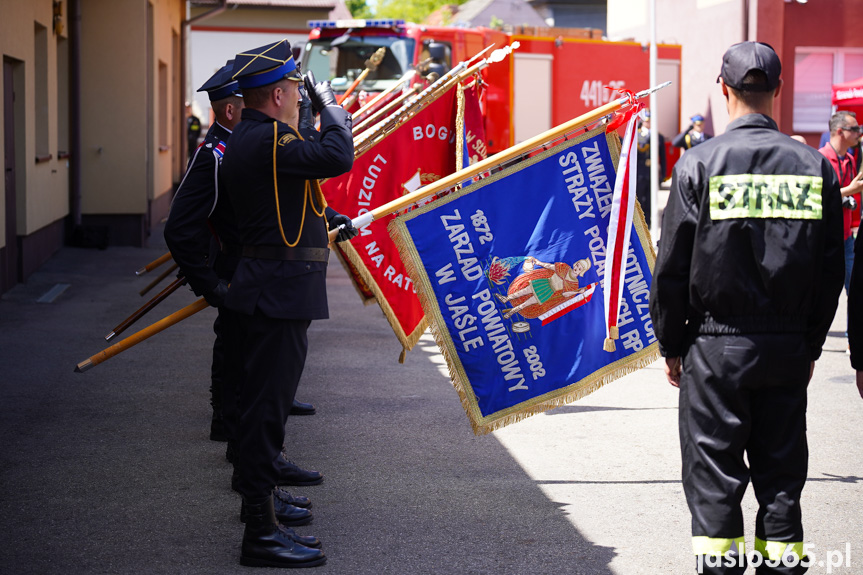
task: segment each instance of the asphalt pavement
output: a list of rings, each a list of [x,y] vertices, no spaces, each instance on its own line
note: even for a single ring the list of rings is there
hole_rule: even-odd
[[[694,572],[689,535],[689,513],[682,493],[677,428],[677,391],[666,383],[658,362],[573,403],[481,437],[474,436],[433,340],[427,335],[400,365],[400,346],[377,306],[363,306],[342,267],[333,258],[328,279],[331,319],[311,324],[309,357],[297,398],[317,405],[317,415],[288,419],[287,434],[291,457],[300,465],[324,473],[323,485],[293,490],[312,499],[315,522],[296,531],[320,537],[329,561],[316,572],[344,575],[379,574],[524,574],[659,575]],[[209,376],[214,310],[208,309],[85,372],[74,374],[75,365],[110,345],[102,338],[147,300],[137,294],[155,275],[136,277],[134,271],[166,251],[157,230],[150,248],[62,249],[33,276],[0,298],[0,574],[229,574],[262,572],[240,566],[240,497],[230,489],[231,468],[224,458],[225,445],[209,441]],[[809,573],[863,574],[863,406],[846,353],[844,297],[810,387],[809,421],[810,471],[803,502],[806,539],[820,561]],[[130,333],[195,300],[184,287],[126,333]],[[750,489],[744,502],[750,546],[756,505]]]

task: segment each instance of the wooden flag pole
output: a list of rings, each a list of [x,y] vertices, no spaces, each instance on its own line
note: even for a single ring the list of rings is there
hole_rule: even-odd
[[[421,188],[356,217],[352,220],[354,227],[361,228],[375,220],[408,207],[425,198],[451,188],[464,181],[546,144],[591,124],[629,104],[629,97],[622,97],[518,144]],[[642,98],[653,92],[670,85],[670,81],[653,88],[637,93],[635,98]]]
[[[351,129],[355,138],[367,128],[371,125],[380,120],[381,117],[386,115],[399,105],[403,103],[406,99],[419,93],[421,89],[420,85],[416,85],[409,90],[398,96],[364,119]]]
[[[394,91],[406,83],[411,81],[416,73],[416,71],[412,69],[406,73],[392,86],[379,94],[352,114],[352,120],[354,121],[358,120],[361,115],[372,110],[372,108]]]
[[[365,68],[361,73],[341,96],[337,98],[337,103],[341,105],[346,99],[372,71],[376,71],[383,59],[386,53],[386,47],[382,47],[377,49],[365,63]]]
[[[124,331],[165,299],[180,287],[187,283],[186,277],[179,277],[170,284],[158,294],[134,313],[117,325],[109,334],[105,336],[105,340],[109,341]]]
[[[178,264],[174,263],[160,275],[156,278],[147,286],[140,291],[139,295],[143,297],[147,293],[154,287],[160,283],[164,279],[173,272],[178,269]]]
[[[136,275],[139,276],[144,274],[158,267],[172,258],[170,251],[136,271]]]
[[[413,81],[413,76],[417,74],[416,70],[412,69],[407,72],[392,86],[379,94],[361,108],[352,114],[352,120],[356,121],[363,113],[370,112],[373,107],[391,93],[407,82]],[[476,60],[480,58],[494,46],[494,42],[470,59],[467,63],[469,65]]]
[[[469,60],[461,62],[421,92],[414,96],[395,112],[390,114],[373,126],[354,136],[355,157],[359,157],[402,124],[410,119],[428,105],[454,86],[492,63],[500,62],[519,46],[518,41],[513,44],[494,51],[486,58],[480,59],[494,44],[487,47]]]
[[[204,299],[200,298],[187,306],[126,338],[104,350],[77,364],[74,372],[81,373],[97,365],[173,325],[210,306]]]
[[[116,355],[154,335],[210,306],[203,297],[187,306],[126,338],[76,365],[75,372],[81,373]],[[343,225],[328,231],[328,237],[331,242],[335,240]]]

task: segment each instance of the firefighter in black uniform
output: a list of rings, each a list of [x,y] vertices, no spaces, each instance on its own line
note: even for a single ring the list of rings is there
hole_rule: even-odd
[[[772,117],[774,99],[781,90],[781,63],[770,45],[746,41],[727,49],[719,79],[731,121],[725,133],[688,151],[675,166],[654,273],[650,306],[652,319],[670,384],[680,387],[679,423],[684,489],[692,517],[693,548],[699,573],[744,573],[746,558],[752,559],[758,575],[805,573],[800,497],[807,474],[806,389],[835,312],[844,276],[841,199],[835,172],[818,152],[780,133]],[[750,478],[759,504],[755,529],[754,553],[746,552],[740,503]]]
[[[236,315],[223,305],[229,284],[239,261],[240,240],[233,208],[226,194],[220,173],[221,160],[233,129],[240,121],[243,100],[236,81],[231,78],[233,66],[232,59],[211,77],[199,90],[208,92],[216,120],[210,128],[202,145],[195,151],[174,199],[165,229],[165,239],[174,259],[196,294],[202,296],[219,310],[214,325],[215,338],[211,374],[211,401],[213,410],[210,438],[224,441],[235,437],[238,414],[237,391],[243,380],[241,357],[236,345],[224,345],[231,338],[230,332],[238,329]],[[312,518],[309,499],[279,490],[278,494],[289,505],[290,517],[284,519],[288,525],[307,524]],[[304,471],[280,457],[280,484],[296,484],[320,479],[318,472]],[[295,536],[308,543],[315,543],[317,539]]]
[[[293,60],[289,43],[284,40],[237,55],[233,70],[247,105],[222,162],[225,187],[237,215],[242,255],[226,298],[226,306],[236,312],[240,329],[236,344],[241,351],[246,378],[238,396],[241,411],[238,428],[239,490],[243,497],[242,513],[246,522],[240,563],[253,566],[302,567],[322,564],[326,558],[320,549],[307,547],[286,536],[279,523],[284,505],[272,492],[280,477],[277,462],[284,439],[285,424],[303,368],[307,349],[307,330],[311,320],[328,318],[325,278],[328,259],[328,230],[338,229],[339,242],[357,234],[349,219],[327,208],[317,178],[335,177],[351,169],[354,156],[350,114],[337,105],[329,83],[312,84],[309,95],[314,110],[320,114],[321,132],[314,142],[298,132],[302,79]]]
[[[202,146],[196,149],[190,158],[187,170],[176,193],[165,229],[165,239],[173,257],[195,293],[204,296],[208,303],[219,308],[219,314],[214,323],[215,340],[211,373],[211,402],[213,410],[210,438],[217,441],[227,441],[235,417],[235,403],[230,392],[226,398],[223,389],[227,382],[234,386],[232,379],[236,376],[236,366],[223,351],[222,325],[229,312],[222,308],[223,299],[239,258],[237,253],[230,253],[229,246],[239,246],[239,237],[232,209],[224,194],[220,195],[219,168],[231,131],[239,121],[243,103],[236,81],[230,79],[233,61],[229,61],[198,90],[208,92],[216,120],[208,131]],[[223,253],[218,250],[220,245],[226,248]]]

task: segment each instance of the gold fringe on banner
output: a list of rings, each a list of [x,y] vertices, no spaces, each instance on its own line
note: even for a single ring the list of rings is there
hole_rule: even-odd
[[[579,381],[498,412],[483,416],[468,378],[460,361],[450,334],[441,328],[445,323],[429,278],[423,267],[421,259],[407,230],[404,217],[399,217],[389,222],[388,229],[403,259],[408,273],[414,280],[419,298],[430,324],[431,332],[448,365],[451,381],[467,414],[474,434],[483,435],[536,414],[573,402],[595,391],[608,383],[653,363],[660,356],[656,342],[636,353],[610,364]],[[441,206],[544,159],[584,140],[593,137],[605,128],[601,126],[589,132],[563,142],[516,165],[439,199],[435,202],[419,208],[410,214],[418,215]],[[636,226],[649,266],[652,272],[655,256],[642,215]],[[619,163],[620,140],[616,133],[606,135],[614,166]]]
[[[411,350],[428,327],[428,320],[424,317],[411,333],[406,333],[400,324],[393,309],[387,300],[375,279],[369,271],[358,252],[350,242],[341,242],[340,250],[365,284],[373,294],[383,313],[393,330],[399,342],[405,350]],[[409,276],[413,279],[413,275]]]
[[[335,247],[334,251],[343,267],[348,273],[352,285],[362,301],[364,306],[368,306],[377,303],[377,299],[361,277],[359,277],[359,272],[355,266],[349,261],[343,251],[341,246],[337,243]]]

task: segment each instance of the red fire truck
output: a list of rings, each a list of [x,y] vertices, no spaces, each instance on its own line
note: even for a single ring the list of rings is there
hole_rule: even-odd
[[[604,87],[623,88],[639,91],[649,87],[648,47],[634,42],[612,42],[594,38],[598,31],[585,29],[543,28],[521,28],[510,34],[487,28],[436,27],[413,24],[398,20],[340,20],[336,21],[309,21],[309,40],[300,56],[304,69],[311,69],[318,78],[330,78],[336,92],[343,92],[364,69],[364,62],[380,47],[386,47],[386,55],[377,69],[366,77],[360,88],[370,93],[380,92],[391,86],[408,70],[428,61],[445,71],[476,54],[491,44],[498,48],[517,42],[521,45],[505,61],[490,65],[483,74],[488,85],[483,104],[489,153],[495,153],[604,104],[620,94]],[[669,140],[679,132],[679,90],[681,47],[677,45],[658,45],[658,84],[672,79],[673,85],[658,93],[658,128]]]

